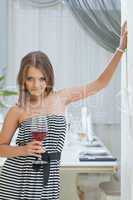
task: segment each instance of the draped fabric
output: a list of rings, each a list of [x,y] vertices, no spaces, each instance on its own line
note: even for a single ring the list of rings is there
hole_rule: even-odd
[[[111,52],[114,52],[116,48],[119,44],[120,27],[121,21],[121,5],[120,0],[70,0],[65,0],[65,1],[78,21],[90,36],[100,45],[107,50]]]
[[[42,7],[47,7],[54,6],[62,1],[63,0],[25,0],[33,6]]]
[[[76,18],[77,20],[81,25],[94,40],[101,46],[107,50],[111,52],[114,52],[117,47],[118,47],[119,43],[120,28],[121,20],[121,5],[120,0],[69,0],[23,0],[24,3],[24,1],[28,4],[39,8],[49,7],[57,5],[57,4],[65,2],[68,6]]]

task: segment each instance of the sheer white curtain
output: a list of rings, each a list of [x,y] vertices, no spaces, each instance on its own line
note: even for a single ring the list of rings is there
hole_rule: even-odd
[[[16,0],[9,0],[9,39],[8,66],[7,85],[15,85],[16,76],[20,65],[20,61],[23,56],[27,53],[31,51],[37,50],[41,50],[47,53],[53,65],[56,76],[55,89],[59,89],[65,87],[84,84],[93,80],[102,72],[108,60],[111,56],[111,54],[96,44],[85,32],[80,26],[72,15],[65,4],[61,3],[55,6],[47,8],[39,8],[33,7],[27,4],[26,5],[26,1]],[[120,120],[120,115],[118,105],[120,102],[118,93],[120,88],[120,68],[113,78],[109,86],[104,90],[95,96],[89,98],[84,101],[78,102],[71,106],[78,108],[84,103],[87,103],[88,107],[92,112],[94,122],[99,123],[118,123]]]
[[[125,0],[123,1],[122,2],[122,10],[123,22],[126,18],[127,19],[128,25],[128,49],[127,56],[123,59],[122,76],[121,81],[122,79],[122,92],[123,90],[122,94],[122,119],[121,123],[122,137],[122,143],[121,141],[122,147],[121,155],[122,163],[122,180],[121,189],[122,195],[121,200],[132,200],[133,198],[133,160],[132,156],[133,150],[133,66],[133,61],[132,57],[133,47],[133,36],[132,38],[133,32],[132,12],[133,8],[133,2],[129,0]]]

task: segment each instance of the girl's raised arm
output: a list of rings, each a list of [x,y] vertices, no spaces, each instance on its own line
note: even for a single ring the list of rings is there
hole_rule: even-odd
[[[113,74],[114,73],[123,54],[127,46],[127,26],[126,21],[122,27],[121,32],[120,43],[119,48],[117,48],[111,59],[105,68],[105,69],[101,75],[94,81],[85,85],[77,87],[67,88],[63,89],[58,91],[60,96],[64,99],[65,104],[69,104],[70,103],[87,97],[91,95],[93,95],[102,89],[105,88],[111,79]]]

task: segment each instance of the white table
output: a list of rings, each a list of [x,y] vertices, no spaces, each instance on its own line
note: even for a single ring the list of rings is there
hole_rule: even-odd
[[[77,194],[78,189],[78,185],[87,185],[88,188],[85,188],[89,191],[93,190],[94,192],[98,190],[100,182],[110,181],[112,174],[116,172],[117,168],[117,163],[116,161],[110,162],[98,162],[91,161],[87,162],[80,162],[79,159],[79,152],[94,148],[95,147],[88,147],[82,146],[79,144],[69,146],[65,146],[62,153],[61,162],[61,168],[60,172],[61,176],[61,195],[60,199],[62,200],[66,200],[70,199],[75,200],[79,200],[79,196]],[[103,147],[102,148],[106,149],[107,152],[108,150],[102,143]]]

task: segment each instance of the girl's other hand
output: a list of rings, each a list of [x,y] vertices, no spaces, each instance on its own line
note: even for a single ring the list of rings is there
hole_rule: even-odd
[[[127,21],[125,21],[121,28],[120,42],[119,48],[123,50],[125,50],[127,47],[127,33],[128,35],[127,26]]]

